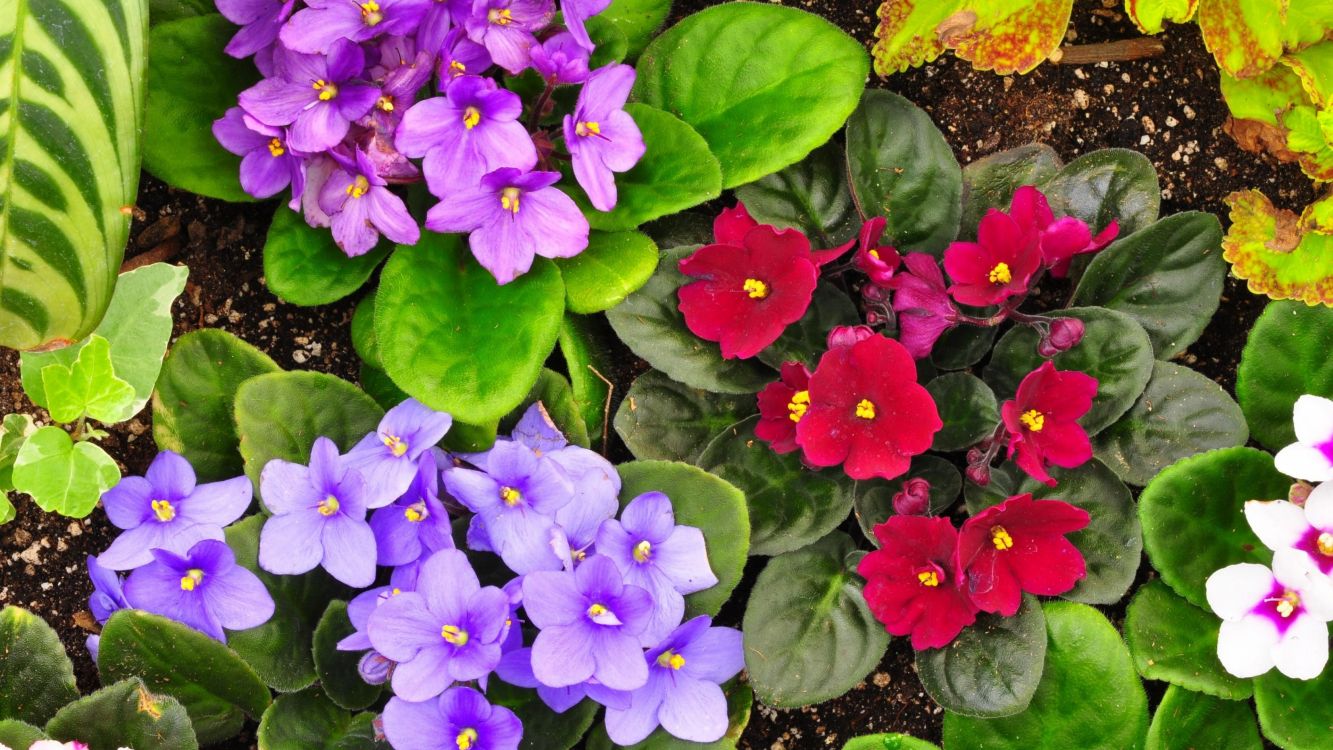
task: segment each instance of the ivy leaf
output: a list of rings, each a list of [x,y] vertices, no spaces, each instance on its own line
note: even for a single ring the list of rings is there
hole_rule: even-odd
[[[1248,702],[1227,700],[1193,692],[1172,684],[1167,689],[1153,717],[1147,737],[1146,750],[1187,750],[1191,748],[1209,748],[1213,750],[1260,750],[1262,746],[1254,713]]]
[[[1333,304],[1333,286],[1326,283],[1333,274],[1333,235],[1310,232],[1302,233],[1296,228],[1297,218],[1293,212],[1277,208],[1258,190],[1232,192],[1225,200],[1230,210],[1231,226],[1223,240],[1223,258],[1232,264],[1232,274],[1246,280],[1249,291],[1276,299],[1290,299],[1304,302],[1309,305]]]
[[[977,226],[987,210],[994,208],[1007,211],[1014,192],[1021,186],[1039,184],[1053,177],[1061,167],[1061,160],[1054,150],[1046,144],[1028,144],[992,154],[971,162],[963,167],[962,217],[960,224],[960,239],[975,240]]]
[[[187,712],[180,702],[170,696],[151,694],[139,678],[128,678],[65,705],[46,725],[46,731],[53,739],[79,742],[95,750],[132,747],[136,750],[196,750],[198,743]]]
[[[41,371],[47,407],[53,420],[63,423],[73,423],[85,415],[105,423],[116,423],[128,417],[134,398],[134,389],[130,384],[115,375],[108,341],[95,333],[82,348],[71,367],[56,363],[44,366]]]
[[[1155,168],[1147,158],[1136,151],[1112,148],[1095,151],[1079,157],[1068,163],[1050,180],[1037,186],[1048,196],[1053,211],[1057,214],[1072,215],[1087,223],[1095,234],[1115,220],[1119,222],[1120,236],[1128,236],[1157,220],[1160,206],[1160,187]]]
[[[1177,23],[1186,23],[1192,19],[1201,0],[1126,0],[1125,9],[1130,18],[1144,34],[1158,34],[1164,30],[1166,21]]]
[[[1271,450],[1276,451],[1296,441],[1293,423],[1293,406],[1300,396],[1306,393],[1333,398],[1333,360],[1326,356],[1333,344],[1333,310],[1320,306],[1308,306],[1293,302],[1275,302],[1269,304],[1250,331],[1237,372],[1236,393],[1254,439]]]
[[[0,719],[15,720],[42,726],[62,706],[78,697],[73,667],[57,634],[44,620],[25,609],[15,606],[6,606],[0,612]]]
[[[975,624],[964,629],[954,641],[942,648],[916,651],[916,670],[924,688],[934,701],[947,710],[962,715],[985,718],[1013,715],[1027,709],[1041,680],[1047,645],[1045,618],[1040,604],[1034,596],[1026,595],[1016,616],[1002,617],[986,613],[980,614]]]
[[[104,492],[117,484],[121,476],[115,461],[100,447],[89,442],[74,443],[69,434],[57,426],[45,426],[30,435],[19,451],[14,463],[12,479],[16,490],[30,495],[42,510],[76,518],[86,517],[93,509]]]
[[[609,233],[593,231],[590,236],[588,247],[576,257],[555,260],[564,282],[568,311],[583,314],[600,312],[615,306],[631,293],[643,286],[656,268],[658,261],[658,250],[652,240],[642,233],[631,231]]]
[[[831,247],[846,241],[856,235],[860,222],[848,185],[845,161],[842,153],[833,142],[817,149],[800,162],[737,189],[736,196],[758,222],[782,228],[795,228],[808,236],[813,243]]]
[[[310,227],[299,212],[290,210],[284,205],[279,205],[270,224],[263,250],[264,279],[270,291],[284,301],[301,306],[314,306],[328,304],[344,298],[359,289],[392,249],[392,244],[385,239],[364,255],[349,258],[335,243],[331,232],[326,228]]]
[[[615,429],[635,457],[642,460],[655,459],[694,462],[714,438],[726,429],[753,414],[756,409],[754,397],[746,395],[717,394],[684,385],[655,370],[648,370],[634,381],[615,415]]]
[[[952,462],[929,453],[913,457],[908,473],[894,480],[873,479],[857,482],[855,488],[854,509],[858,524],[868,540],[879,547],[879,541],[873,533],[873,528],[894,515],[892,499],[908,480],[921,477],[930,483],[929,500],[929,512],[933,514],[941,513],[958,499],[963,483],[962,475]]]
[[[1217,656],[1217,642],[1221,621],[1214,615],[1184,600],[1159,579],[1144,584],[1135,594],[1126,611],[1124,633],[1138,671],[1146,679],[1161,680],[1186,689],[1229,700],[1243,700],[1253,693],[1252,681],[1233,676],[1222,667]]]

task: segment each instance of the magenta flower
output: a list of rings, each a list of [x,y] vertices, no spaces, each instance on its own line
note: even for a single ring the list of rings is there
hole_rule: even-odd
[[[289,148],[282,128],[267,126],[245,113],[238,106],[227,110],[224,116],[213,122],[212,131],[219,143],[228,151],[242,157],[239,178],[242,188],[252,196],[262,199],[276,195],[289,185],[293,185],[294,196],[300,194],[304,184],[302,157]]]
[[[580,45],[570,32],[560,32],[531,48],[532,65],[549,85],[582,83],[589,77],[589,51]]]
[[[954,242],[944,252],[944,267],[954,282],[948,291],[961,304],[982,307],[998,304],[1012,296],[1026,294],[1033,275],[1041,265],[1042,259],[1038,244],[1040,234],[1034,227],[1021,227],[1012,217],[991,208],[978,224],[978,242]]]
[[[1001,409],[1002,420],[1009,436],[1008,454],[1024,472],[1052,487],[1057,484],[1045,469],[1049,464],[1071,469],[1091,460],[1092,450],[1087,433],[1077,421],[1090,410],[1098,388],[1098,380],[1079,371],[1057,371],[1053,363],[1048,361],[1026,376],[1020,384],[1015,398],[1004,402]]]
[[[883,246],[879,244],[887,223],[886,218],[877,216],[864,223],[858,237],[858,247],[854,261],[856,267],[868,276],[871,282],[877,285],[887,287],[901,263],[900,255],[893,246]]]
[[[234,554],[223,541],[202,540],[183,555],[160,549],[152,550],[154,561],[134,571],[125,584],[125,595],[137,608],[178,621],[221,641],[226,641],[225,630],[244,630],[256,627],[268,621],[274,612],[274,603],[268,591],[256,575],[236,564]]]
[[[924,253],[910,253],[902,261],[908,272],[896,274],[889,282],[889,288],[894,290],[892,306],[898,317],[899,340],[915,360],[929,357],[935,344],[943,333],[957,325],[959,311],[950,298],[940,269],[934,258]]]
[[[774,452],[784,454],[796,451],[798,447],[796,442],[797,426],[809,407],[809,381],[811,372],[800,362],[787,362],[782,365],[779,380],[767,385],[757,396],[760,419],[755,428],[755,436],[769,443]]]
[[[549,24],[554,12],[552,0],[474,0],[471,16],[463,23],[470,38],[485,46],[493,61],[512,75],[516,75],[528,67],[530,60],[530,49],[537,43],[534,34]]]
[[[427,10],[430,0],[305,0],[306,8],[295,13],[279,34],[282,42],[289,50],[305,53],[324,53],[342,39],[360,43],[382,35],[405,35],[415,32]]]
[[[461,189],[428,211],[426,227],[436,232],[469,232],[469,245],[478,262],[490,272],[499,284],[505,284],[529,270],[535,255],[551,258],[574,257],[588,246],[589,224],[571,198],[552,186],[561,178],[558,172],[523,172],[519,169],[503,168],[487,174],[475,189]]]
[[[881,548],[866,555],[858,565],[857,572],[867,580],[864,592],[868,607],[891,635],[910,636],[913,648],[919,650],[943,647],[954,640],[963,628],[975,622],[977,608],[962,590],[955,566],[958,533],[947,518],[915,516],[893,516],[873,529]]]
[[[330,216],[333,237],[340,249],[350,257],[362,255],[374,248],[381,233],[393,242],[411,245],[419,241],[420,229],[409,213],[401,198],[387,188],[387,182],[377,174],[374,166],[364,151],[356,149],[355,164],[333,172],[321,188],[319,206]]]
[[[471,688],[459,686],[449,689],[436,700],[414,703],[395,697],[388,702],[383,715],[384,733],[394,750],[517,750],[523,733],[522,723],[512,711],[502,706],[490,704],[482,694]]]
[[[618,197],[613,173],[629,171],[639,160],[646,150],[641,133],[633,119],[623,108],[635,80],[635,71],[630,65],[608,65],[592,72],[580,93],[574,112],[565,117],[563,125],[565,141],[571,155],[575,177],[587,193],[592,205],[600,211],[609,211],[615,207]]]
[[[1064,278],[1068,273],[1074,255],[1098,251],[1115,239],[1119,231],[1118,222],[1114,220],[1094,238],[1087,224],[1078,218],[1068,216],[1055,219],[1045,196],[1032,185],[1019,187],[1012,197],[1009,214],[1024,232],[1035,231],[1039,238],[1039,247],[1044,264],[1050,267],[1052,276],[1056,278]]]
[[[294,0],[215,0],[218,11],[230,21],[242,27],[229,42],[225,49],[226,54],[236,58],[245,58],[271,46],[277,41],[280,29],[293,12]]]
[[[354,82],[364,68],[364,55],[360,47],[344,39],[330,46],[328,56],[285,53],[278,58],[274,77],[265,78],[239,95],[240,106],[256,120],[271,127],[290,127],[287,140],[293,150],[308,153],[320,152],[338,145],[348,133],[350,123],[363,117],[371,111],[379,95],[378,88]]]

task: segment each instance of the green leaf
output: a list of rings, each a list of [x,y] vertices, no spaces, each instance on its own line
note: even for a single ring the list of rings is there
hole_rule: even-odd
[[[566,365],[574,398],[592,442],[602,450],[606,450],[611,426],[611,391],[610,374],[615,374],[618,363],[612,349],[613,337],[604,318],[566,314],[559,333],[558,344]]]
[[[832,247],[855,236],[860,228],[860,221],[849,189],[843,152],[833,142],[817,149],[800,162],[736,189],[736,196],[746,207],[751,216],[761,223],[784,228],[794,228],[806,234],[812,242],[823,247]]]
[[[964,450],[992,434],[1000,421],[999,407],[993,391],[979,378],[966,372],[955,372],[942,375],[928,382],[925,387],[937,405],[944,426],[935,436],[932,449],[938,451],[953,451]]]
[[[1153,580],[1140,587],[1127,607],[1123,630],[1138,672],[1146,679],[1161,680],[1191,691],[1201,692],[1224,699],[1237,700],[1248,698],[1254,692],[1251,681],[1238,678],[1227,672],[1218,661],[1217,644],[1220,621],[1216,616],[1185,601],[1160,580]]]
[[[1115,423],[1098,434],[1094,441],[1094,453],[1128,483],[1140,486],[1147,485],[1158,472],[1177,460],[1213,449],[1244,445],[1249,436],[1241,409],[1220,386],[1192,369],[1167,362],[1154,362],[1152,379],[1132,408]]]
[[[1169,359],[1181,353],[1199,337],[1217,309],[1226,271],[1220,252],[1222,232],[1219,221],[1211,214],[1188,212],[1167,217],[1115,242],[1094,256],[1071,299],[1073,305],[1097,305],[1129,314],[1144,327],[1153,343],[1154,351],[1158,359]]]
[[[1165,21],[1169,20],[1174,23],[1185,23],[1191,20],[1198,6],[1198,0],[1126,0],[1125,9],[1130,18],[1141,31],[1148,34],[1157,34],[1165,29]]]
[[[582,314],[600,312],[615,306],[631,293],[643,286],[656,268],[658,257],[657,247],[645,234],[632,231],[610,233],[593,231],[590,235],[588,248],[573,258],[560,259],[555,262],[564,281],[567,307],[569,311]]]
[[[30,495],[42,510],[77,518],[86,517],[96,505],[102,493],[116,485],[120,479],[120,471],[115,462],[101,447],[88,442],[74,443],[69,434],[59,427],[48,426],[39,429],[28,438],[20,449],[13,468],[13,482],[17,491]]]
[[[128,678],[64,706],[46,725],[46,732],[55,740],[70,741],[77,740],[87,745],[90,750],[115,750],[132,747],[136,750],[196,750],[198,744],[188,713],[176,699],[166,695],[153,695],[138,678]]]
[[[62,706],[78,697],[72,663],[68,657],[56,631],[37,615],[16,606],[6,606],[0,612],[0,719],[12,719],[41,726]]]
[[[662,249],[675,248],[691,245],[695,246],[712,243],[714,239],[713,229],[715,217],[709,213],[697,212],[684,212],[653,221],[642,228]]]
[[[240,442],[233,417],[236,394],[242,383],[255,376],[281,370],[265,353],[221,329],[200,329],[186,334],[178,339],[165,360],[153,400],[153,437],[159,449],[173,450],[189,460],[201,482],[217,481],[239,475],[245,467],[238,447]]]
[[[686,619],[701,614],[716,615],[740,581],[750,544],[750,524],[743,493],[731,484],[698,468],[677,462],[639,460],[617,466],[622,481],[621,506],[645,492],[660,491],[671,499],[677,524],[698,527],[704,535],[710,566],[719,582],[711,588],[686,596]]]
[[[1085,322],[1085,334],[1081,342],[1071,349],[1056,355],[1053,360],[1057,369],[1082,371],[1098,380],[1098,390],[1091,409],[1079,422],[1092,436],[1113,423],[1128,411],[1143,392],[1152,375],[1154,359],[1150,340],[1140,325],[1131,317],[1123,313],[1096,307],[1057,310],[1049,314],[1058,317],[1073,317]],[[1044,360],[1036,351],[1039,337],[1033,328],[1018,325],[1001,337],[984,372],[984,378],[1001,400],[1013,397],[1022,378],[1039,367]]]
[[[0,203],[5,207],[0,223],[0,346],[24,350],[59,348],[85,338],[98,325],[113,293],[132,218],[125,208],[134,205],[138,187],[147,22],[145,4],[138,0],[106,0],[95,3],[46,0],[39,2],[6,2],[0,16],[0,66],[8,71],[0,85],[0,101],[6,102],[0,119]]]
[[[730,3],[694,13],[653,40],[639,60],[635,99],[678,115],[702,135],[722,165],[723,188],[736,187],[793,164],[827,141],[842,125],[860,97],[868,71],[868,58],[860,43],[818,16],[797,9],[756,3]]]
[[[628,52],[629,42],[623,30],[602,13],[586,19],[585,26],[594,47],[589,62],[589,68],[594,69],[624,61]]]
[[[1307,100],[1300,77],[1289,65],[1275,65],[1261,75],[1240,79],[1220,70],[1220,87],[1231,114],[1237,120],[1251,120],[1276,127],[1282,124],[1279,117],[1293,106]]]
[[[215,5],[207,0],[148,0],[148,5],[150,16],[150,22],[154,26],[165,22],[202,15],[216,13]]]
[[[1319,0],[1286,3],[1275,0],[1214,0],[1202,4],[1197,19],[1206,46],[1213,54],[1219,67],[1234,76],[1249,77],[1266,71],[1288,49],[1298,49],[1319,40],[1333,25],[1333,10]]]
[[[390,242],[382,241],[367,254],[349,258],[336,244],[328,229],[308,226],[300,213],[280,205],[277,209],[267,234],[263,251],[265,281],[270,290],[282,300],[299,306],[314,306],[328,304],[344,298],[359,289],[393,248]]]
[[[1027,709],[1041,681],[1047,646],[1045,618],[1040,604],[1034,596],[1026,595],[1016,616],[1008,618],[981,612],[975,624],[964,629],[953,642],[942,648],[916,651],[916,670],[924,688],[934,701],[950,712],[962,715],[983,718],[1003,717],[1019,713]]]
[[[1193,750],[1197,748],[1209,748],[1213,750],[1260,750],[1262,746],[1254,713],[1247,702],[1225,700],[1197,693],[1172,684],[1167,690],[1153,717],[1148,733],[1146,746],[1147,750]]]
[[[364,361],[359,368],[359,381],[362,389],[382,408],[386,411],[401,403],[410,397],[395,384],[384,371]],[[455,422],[457,426],[463,423]]]
[[[868,216],[884,216],[888,220],[886,239],[901,251],[921,251],[939,254],[958,235],[961,210],[962,172],[949,145],[925,112],[906,99],[889,91],[869,91],[847,125],[847,159],[851,181],[858,204]]]
[[[104,683],[138,676],[150,691],[169,695],[179,701],[188,713],[199,741],[207,746],[233,736],[241,729],[242,713],[256,720],[269,705],[270,697],[267,687],[243,660],[227,646],[192,628],[159,616],[136,610],[121,610],[113,615],[102,631],[98,659],[99,672]]]
[[[362,710],[374,704],[382,693],[382,686],[368,684],[359,676],[358,665],[363,653],[337,650],[337,642],[356,631],[347,616],[347,602],[335,599],[329,603],[314,632],[313,641],[313,659],[320,686],[331,701],[340,707],[349,710]]]
[[[232,58],[222,50],[238,28],[219,14],[208,14],[155,25],[151,33],[143,168],[170,185],[206,196],[234,202],[255,201],[239,184],[240,157],[226,151],[212,134],[212,123],[236,104],[238,94],[260,78],[251,61]]]
[[[946,330],[937,342],[931,353],[929,362],[944,370],[959,370],[971,367],[981,361],[992,350],[998,328],[962,325]]]
[[[586,428],[574,399],[569,381],[562,375],[549,369],[544,369],[530,393],[521,404],[499,421],[500,429],[507,433],[513,429],[531,405],[541,401],[548,415],[570,443],[586,448],[591,444]]]
[[[1232,264],[1231,274],[1246,281],[1249,291],[1276,299],[1288,299],[1302,301],[1309,305],[1333,304],[1333,286],[1326,282],[1333,273],[1333,235],[1311,231],[1291,233],[1290,226],[1302,220],[1294,212],[1274,206],[1264,194],[1256,190],[1231,192],[1224,200],[1229,209],[1230,226],[1223,242],[1223,258]]]
[[[789,326],[776,341],[758,354],[758,359],[779,370],[785,362],[798,361],[813,370],[828,347],[828,334],[835,327],[861,324],[861,318],[856,306],[846,293],[831,282],[822,282],[816,287],[808,310],[799,320]]]
[[[1254,439],[1272,450],[1278,450],[1295,441],[1292,418],[1295,401],[1304,393],[1333,397],[1333,360],[1326,355],[1333,347],[1333,309],[1320,306],[1311,307],[1295,302],[1274,302],[1269,304],[1250,331],[1237,372],[1236,393]]]
[[[0,525],[13,519],[13,506],[4,498],[6,493],[13,490],[12,477],[13,465],[23,444],[29,435],[36,431],[36,427],[31,416],[24,414],[7,414],[0,423]]]
[[[1268,564],[1272,555],[1249,528],[1242,512],[1246,500],[1286,498],[1291,481],[1276,471],[1271,455],[1245,446],[1212,451],[1179,461],[1158,474],[1139,496],[1139,513],[1143,529],[1145,550],[1164,582],[1195,606],[1206,608],[1205,581],[1214,572],[1230,564],[1246,562]]]
[[[877,665],[888,647],[889,635],[871,613],[862,594],[863,583],[848,563],[855,546],[851,538],[841,532],[834,532],[813,545],[772,558],[760,574],[750,594],[742,626],[749,681],[763,704],[780,708],[812,705],[841,695],[856,685]]]
[[[775,377],[773,371],[752,360],[727,360],[722,358],[718,344],[700,339],[688,330],[678,306],[677,290],[689,280],[678,269],[678,261],[695,251],[697,247],[680,247],[664,251],[656,271],[643,287],[606,314],[618,337],[637,355],[673,379],[692,387],[720,393],[754,393]]]
[[[278,697],[264,714],[258,729],[258,743],[266,750],[371,750],[375,748],[388,748],[387,743],[375,742],[370,713],[354,716],[335,705],[315,687],[301,692]]]
[[[628,43],[628,58],[637,57],[647,45],[654,34],[666,20],[671,10],[671,0],[613,0],[609,7],[598,16],[617,26],[626,36]]]
[[[500,418],[523,400],[537,380],[544,361],[554,347],[563,316],[565,294],[560,275],[549,261],[537,258],[529,272],[502,287],[474,260],[458,236],[429,233],[415,246],[401,246],[384,267],[375,304],[374,327],[385,369],[395,383],[421,402],[465,422],[479,424]]]
[[[929,509],[932,514],[938,514],[957,500],[963,484],[962,476],[959,471],[950,461],[931,454],[923,454],[913,458],[911,466],[907,473],[894,480],[875,479],[857,482],[855,487],[854,510],[860,529],[872,543],[879,547],[879,541],[873,533],[873,528],[894,515],[892,498],[910,478],[924,478],[930,483]]]
[[[1061,160],[1054,150],[1046,144],[1035,143],[997,152],[971,162],[962,168],[962,212],[959,234],[961,239],[975,240],[977,226],[988,209],[1007,211],[1014,192],[1021,186],[1038,184],[1049,179],[1061,169]]]
[[[1147,700],[1131,662],[1130,656],[1114,627],[1095,608],[1067,602],[1048,602],[1044,606],[1048,644],[1041,683],[1025,712],[1001,718],[977,719],[946,711],[943,730],[944,746],[952,750],[1066,750],[1070,748],[1115,748],[1119,750],[1140,750],[1144,745],[1148,722]]]
[[[598,712],[598,705],[587,698],[559,715],[538,698],[535,691],[516,691],[530,696],[527,700],[510,707],[518,716],[523,726],[523,735],[518,750],[569,750],[577,745],[592,725]]]
[[[234,416],[246,473],[258,489],[261,471],[270,460],[278,459],[301,464],[307,463],[315,440],[320,436],[329,438],[345,453],[368,433],[375,430],[384,412],[371,398],[351,384],[332,375],[314,372],[273,372],[252,377],[239,384],[234,401]]]
[[[647,150],[638,163],[627,172],[616,175],[617,203],[610,212],[602,212],[592,208],[583,191],[570,189],[570,193],[583,210],[593,229],[611,232],[633,229],[643,223],[681,211],[718,197],[722,188],[722,169],[703,137],[691,127],[670,112],[641,104],[629,104],[626,109],[640,129]]]
[[[940,750],[938,745],[903,734],[891,733],[860,736],[851,739],[843,746],[843,750]]]
[[[1113,148],[1090,152],[1069,162],[1055,176],[1037,186],[1046,194],[1055,213],[1075,216],[1088,224],[1094,233],[1099,232],[1115,220],[1119,222],[1120,236],[1128,236],[1157,220],[1160,206],[1160,188],[1153,164],[1140,153],[1126,149]]]
[[[756,412],[754,396],[720,394],[690,387],[673,380],[657,370],[649,370],[638,377],[630,387],[615,416],[615,429],[635,458],[671,460],[693,463],[716,436]]]
[[[367,364],[382,370],[383,366],[379,348],[379,344],[374,327],[374,312],[377,289],[372,289],[357,303],[353,314],[351,335],[354,349],[359,357]]]
[[[796,453],[779,455],[754,435],[754,427],[760,418],[756,415],[726,429],[706,447],[697,462],[699,466],[736,486],[744,492],[749,511],[751,529],[750,554],[772,556],[799,549],[819,540],[842,523],[852,508],[854,483],[840,468],[813,470],[806,467]]]
[[[1328,746],[1329,726],[1333,726],[1333,704],[1328,699],[1333,683],[1333,670],[1325,669],[1319,678],[1306,681],[1287,678],[1274,670],[1254,679],[1255,702],[1263,735],[1283,750],[1320,750]]]
[[[71,368],[59,363],[46,364],[41,370],[45,400],[53,421],[72,424],[85,415],[105,423],[119,422],[128,417],[135,398],[134,387],[115,375],[107,340],[94,334],[80,351]]]
[[[50,739],[41,729],[28,723],[12,719],[0,719],[0,745],[12,748],[28,748],[36,741]]]
[[[586,742],[587,750],[609,750],[622,747],[626,750],[737,750],[740,737],[749,721],[753,705],[753,690],[747,685],[735,681],[723,686],[727,700],[729,726],[723,737],[713,742],[701,743],[679,739],[671,735],[663,728],[656,729],[644,740],[629,746],[615,745],[610,739],[603,724],[594,727]]]

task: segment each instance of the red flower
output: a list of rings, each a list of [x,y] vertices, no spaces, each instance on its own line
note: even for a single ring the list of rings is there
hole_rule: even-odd
[[[913,649],[939,648],[950,643],[963,628],[974,622],[978,609],[961,589],[954,567],[958,534],[948,519],[917,516],[894,516],[873,528],[882,548],[868,554],[858,565],[858,573],[867,580],[863,594],[871,611],[885,626],[888,633],[899,636],[910,635]]]
[[[922,253],[907,254],[903,261],[908,273],[897,274],[888,284],[895,292],[892,305],[898,316],[899,340],[914,358],[919,359],[929,356],[935,344],[943,333],[956,325],[957,309],[949,297],[940,268],[932,256]]]
[[[1089,513],[1060,500],[1034,500],[1030,494],[1014,496],[971,517],[964,524],[959,535],[956,568],[961,573],[963,589],[979,609],[1005,616],[1013,616],[1021,606],[1022,592],[1050,596],[1066,593],[1085,575],[1085,561],[1078,549],[1063,536],[1088,526]]]
[[[1034,227],[1021,227],[1012,217],[992,208],[982,219],[978,228],[978,243],[954,242],[945,250],[944,261],[945,269],[954,282],[949,291],[959,303],[980,307],[997,304],[1012,296],[1026,293],[1032,276],[1041,265],[1041,254],[1038,247],[1039,232]]]
[[[781,455],[797,450],[796,435],[797,425],[808,409],[809,401],[808,385],[811,372],[800,362],[785,362],[781,369],[781,379],[766,386],[758,395],[760,419],[755,428],[755,436],[769,443],[773,451]]]
[[[1057,482],[1048,475],[1045,466],[1050,465],[1072,468],[1082,465],[1093,456],[1087,432],[1076,421],[1089,411],[1098,388],[1098,380],[1084,373],[1075,371],[1057,371],[1052,362],[1048,361],[1026,376],[1020,384],[1015,398],[1002,404],[1001,415],[1009,437],[1008,455],[1026,473],[1049,486],[1055,486]]]
[[[715,244],[739,246],[743,244],[745,235],[760,224],[752,218],[743,203],[739,202],[733,208],[722,210],[715,219],[713,227],[714,231]]]
[[[1010,205],[1009,214],[1023,231],[1036,231],[1039,236],[1039,247],[1044,263],[1051,268],[1052,277],[1063,278],[1067,275],[1073,257],[1079,254],[1097,251],[1109,244],[1118,234],[1118,222],[1114,220],[1094,238],[1086,223],[1075,217],[1067,216],[1056,220],[1044,195],[1033,186],[1022,186],[1015,192]]]
[[[808,463],[817,466],[832,466],[845,462],[845,471],[851,478],[861,480],[876,476],[891,479],[908,471],[911,456],[925,452],[942,424],[932,397],[917,381],[916,366],[910,354],[898,342],[876,334],[849,345],[831,349],[823,355],[809,383],[810,407],[797,426],[797,441]]]
[[[859,235],[859,246],[854,259],[855,266],[869,277],[872,283],[885,287],[893,277],[901,262],[898,252],[891,246],[882,246],[878,244],[886,226],[886,218],[877,216],[864,223]]]

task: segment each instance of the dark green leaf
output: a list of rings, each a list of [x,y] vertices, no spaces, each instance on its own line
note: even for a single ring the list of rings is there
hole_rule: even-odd
[[[1173,684],[1167,690],[1153,717],[1146,743],[1147,750],[1193,750],[1205,748],[1212,750],[1260,750],[1263,746],[1253,710],[1247,702],[1226,700],[1189,691]]]
[[[925,387],[935,402],[944,426],[935,436],[932,449],[938,451],[959,451],[974,445],[993,433],[1000,421],[999,407],[993,391],[979,378],[966,372],[956,372],[942,375],[928,382]]]
[[[264,714],[258,730],[259,745],[267,750],[388,750],[387,743],[373,741],[374,732],[370,725],[373,716],[369,714],[352,715],[335,705],[315,687],[302,692],[278,697]]]
[[[155,26],[162,23],[216,12],[215,5],[207,0],[149,0],[150,23]]]
[[[351,335],[354,348],[357,354],[364,362],[382,370],[383,366],[380,354],[378,340],[375,334],[374,325],[374,312],[377,289],[373,289],[358,302],[353,314]]]
[[[631,386],[615,416],[616,431],[636,458],[674,460],[693,463],[714,438],[724,430],[754,413],[756,409],[754,396],[719,394],[689,387],[673,380],[657,370],[649,370],[637,378]]]
[[[830,248],[855,236],[861,224],[848,186],[844,153],[833,142],[817,149],[800,162],[737,189],[736,196],[747,208],[751,216],[761,223],[800,230],[815,244]]]
[[[878,547],[879,543],[874,535],[873,528],[893,515],[892,497],[899,491],[907,480],[914,478],[925,478],[930,484],[930,512],[937,515],[957,500],[962,486],[962,475],[952,463],[938,456],[924,454],[913,458],[910,470],[901,477],[893,480],[875,479],[857,482],[855,489],[854,509],[860,528],[869,540]]]
[[[72,665],[56,632],[39,617],[17,606],[6,606],[0,613],[0,719],[12,719],[41,726],[62,706],[78,697]]]
[[[991,350],[997,331],[997,327],[984,327],[963,325],[945,331],[932,350],[929,361],[939,368],[945,370],[961,370],[972,366],[981,361]]]
[[[1008,617],[982,613],[975,624],[964,629],[954,641],[943,648],[922,650],[916,653],[916,670],[924,688],[934,701],[953,713],[980,718],[993,718],[1016,714],[1026,710],[1041,680],[1047,645],[1045,619],[1041,606],[1035,597],[1027,594],[1016,616]]]
[[[1094,233],[1101,231],[1113,220],[1118,220],[1121,236],[1129,235],[1157,220],[1161,196],[1157,177],[1153,164],[1143,155],[1133,150],[1114,148],[1095,151],[1079,157],[1068,163],[1054,176],[1039,185],[1057,215],[1068,214],[1087,222]]]
[[[1301,394],[1313,394],[1333,398],[1333,359],[1327,355],[1333,348],[1333,309],[1321,306],[1307,306],[1299,302],[1282,301],[1269,304],[1250,332],[1237,373],[1236,393],[1254,438],[1266,447],[1276,451],[1296,440],[1292,424],[1293,406]]]
[[[652,238],[660,248],[665,249],[681,247],[688,245],[699,245],[711,243],[714,239],[714,217],[709,214],[697,212],[683,212],[658,219],[643,226],[642,230]]]
[[[1216,616],[1185,601],[1158,579],[1147,583],[1137,591],[1127,608],[1124,625],[1124,633],[1137,669],[1144,678],[1164,681],[1191,691],[1197,691],[1224,699],[1237,700],[1249,697],[1253,691],[1252,682],[1233,676],[1222,667],[1217,656],[1217,643],[1220,621]]]
[[[980,158],[963,167],[962,215],[959,234],[962,239],[975,240],[977,226],[988,209],[994,208],[1007,212],[1014,192],[1021,186],[1038,184],[1047,180],[1058,172],[1061,166],[1061,160],[1054,150],[1046,144],[1035,143],[1021,146]]]
[[[1333,690],[1333,670],[1325,669],[1321,676],[1312,680],[1293,680],[1273,671],[1254,679],[1255,703],[1264,737],[1285,750],[1324,750],[1328,747],[1329,727],[1333,727],[1333,703],[1327,699]]]
[[[360,382],[362,390],[374,400],[380,407],[386,411],[401,403],[410,397],[395,384],[384,371],[364,361],[359,368]]]
[[[506,706],[518,716],[523,726],[523,737],[518,747],[522,750],[568,750],[578,744],[594,721],[599,708],[591,699],[585,699],[559,715],[547,707],[534,690],[518,688],[503,682],[492,682],[486,696],[492,704]]]
[[[12,748],[28,748],[35,742],[50,738],[41,729],[30,724],[15,719],[0,719],[0,745]]]
[[[301,306],[313,306],[331,303],[350,295],[361,287],[393,247],[388,241],[382,241],[367,254],[349,258],[336,244],[329,229],[308,226],[299,212],[290,210],[284,205],[279,205],[269,228],[263,251],[263,263],[266,284],[274,294],[284,301]]]
[[[835,327],[861,324],[859,311],[846,293],[840,290],[832,282],[822,282],[815,289],[810,306],[801,319],[790,325],[776,341],[757,355],[758,359],[775,368],[780,368],[787,361],[799,361],[813,371],[819,359],[828,348],[827,343],[829,333]]]
[[[347,616],[347,602],[335,600],[329,603],[315,630],[313,638],[313,659],[320,686],[330,700],[342,708],[354,711],[364,709],[375,703],[382,691],[382,686],[367,684],[359,675],[358,664],[364,653],[337,650],[337,642],[356,631]]]
[[[64,741],[77,740],[87,745],[90,750],[196,750],[198,743],[187,712],[180,702],[167,695],[152,695],[138,678],[129,678],[116,683],[66,705],[46,724],[46,731],[54,739]]]
[[[657,247],[647,236],[639,232],[629,231],[610,233],[593,231],[590,236],[588,247],[577,256],[555,261],[564,281],[568,311],[581,314],[601,312],[620,303],[626,296],[642,287],[653,273],[658,261]]]

